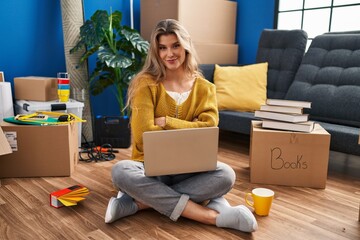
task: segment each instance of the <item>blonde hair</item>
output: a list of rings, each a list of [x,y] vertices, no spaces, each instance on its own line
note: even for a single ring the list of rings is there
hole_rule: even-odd
[[[190,36],[186,29],[177,21],[173,19],[166,19],[160,21],[152,32],[150,40],[150,45],[149,49],[144,65],[142,69],[131,81],[128,89],[127,98],[127,102],[125,108],[131,107],[132,99],[136,93],[141,80],[143,76],[148,75],[154,78],[156,83],[163,81],[166,77],[166,69],[162,62],[160,58],[158,49],[159,45],[159,40],[160,36],[164,35],[175,34],[178,40],[181,45],[185,50],[186,54],[185,60],[183,66],[186,74],[196,76],[203,76],[200,71],[198,67],[197,58],[197,54],[195,50]]]

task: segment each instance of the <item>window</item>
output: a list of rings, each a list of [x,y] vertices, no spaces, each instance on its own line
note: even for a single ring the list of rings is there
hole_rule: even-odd
[[[275,28],[280,29],[304,29],[308,34],[308,47],[310,44],[312,39],[318,35],[328,32],[355,31],[360,31],[360,23],[358,15],[360,11],[360,0],[284,0],[277,0],[276,5],[275,24],[276,24]]]

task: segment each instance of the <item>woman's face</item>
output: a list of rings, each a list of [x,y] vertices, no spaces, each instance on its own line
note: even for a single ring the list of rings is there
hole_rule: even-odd
[[[181,45],[176,35],[174,34],[169,34],[167,35],[161,35],[159,38],[159,45],[158,47],[159,55],[163,63],[168,70],[176,70],[180,68],[184,62],[185,60],[186,55],[185,50]]]

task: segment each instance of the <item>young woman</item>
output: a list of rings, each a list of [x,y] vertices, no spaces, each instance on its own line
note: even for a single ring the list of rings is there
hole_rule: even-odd
[[[128,102],[127,106],[131,108],[132,152],[132,159],[119,161],[112,169],[112,178],[114,185],[121,190],[117,197],[112,197],[109,201],[105,216],[105,222],[109,223],[147,208],[152,208],[175,221],[181,216],[207,224],[215,225],[219,227],[231,228],[246,232],[254,232],[257,228],[257,221],[249,209],[243,205],[231,207],[223,196],[230,191],[235,181],[235,173],[231,167],[219,161],[216,170],[205,172],[154,177],[146,177],[144,173],[142,133],[146,131],[188,128],[218,126],[218,115],[215,86],[203,78],[198,69],[195,52],[189,34],[176,20],[166,19],[158,23],[151,36],[150,47],[143,69],[131,82],[128,92]],[[210,200],[206,207],[200,203]]]

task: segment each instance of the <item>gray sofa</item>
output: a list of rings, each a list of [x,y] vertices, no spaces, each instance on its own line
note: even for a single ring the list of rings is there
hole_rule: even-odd
[[[307,35],[298,33],[298,37],[292,40],[298,43],[291,46],[293,52],[290,58],[284,54],[290,46],[284,47],[289,39],[285,40],[280,44],[281,40],[277,39],[278,46],[274,46],[270,38],[280,30],[264,30],[260,38],[256,62],[269,61],[267,98],[273,98],[308,101],[312,102],[312,108],[304,111],[310,115],[310,119],[317,122],[331,134],[331,140],[330,149],[336,151],[360,156],[360,147],[358,143],[360,127],[360,32],[325,33],[314,38],[304,56],[301,52],[302,44],[295,40]],[[245,134],[250,134],[250,126],[251,120],[255,120],[254,114],[249,112],[220,111],[219,129]],[[213,81],[214,64],[199,65],[208,81]],[[279,64],[273,63],[276,58]],[[292,65],[287,67],[285,71],[284,65]],[[285,32],[278,32],[282,34],[290,34]],[[294,53],[300,53],[300,57]]]

